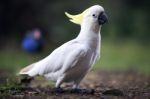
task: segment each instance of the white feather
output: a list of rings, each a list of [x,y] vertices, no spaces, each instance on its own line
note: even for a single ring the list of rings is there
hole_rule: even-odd
[[[92,65],[93,65],[100,55],[99,56],[101,37],[99,32],[101,28],[97,23],[90,22],[92,21],[88,16],[87,19],[85,18],[81,26],[81,30],[78,36],[74,39],[64,44],[58,48],[54,50],[51,54],[42,60],[34,64],[34,67],[29,70],[26,74],[27,74],[30,76],[42,75],[46,77],[47,79],[51,80],[56,81],[61,84],[61,82],[67,82],[73,81],[79,83],[86,74],[90,69]],[[94,12],[97,8],[92,8]],[[60,83],[59,80],[61,77],[61,81]]]

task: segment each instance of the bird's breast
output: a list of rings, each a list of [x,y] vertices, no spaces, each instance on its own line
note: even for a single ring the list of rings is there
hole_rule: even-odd
[[[68,70],[66,74],[65,81],[68,82],[76,80],[81,79],[85,76],[91,67],[91,66],[95,60],[95,56],[96,58],[95,54],[96,55],[94,50],[94,53],[92,49],[89,49],[87,53],[81,60],[76,63],[76,65],[69,70]]]

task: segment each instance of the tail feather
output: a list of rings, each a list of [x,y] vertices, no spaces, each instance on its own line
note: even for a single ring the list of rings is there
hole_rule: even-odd
[[[22,75],[28,75],[28,73],[34,66],[34,64],[32,64],[20,70],[19,74]]]

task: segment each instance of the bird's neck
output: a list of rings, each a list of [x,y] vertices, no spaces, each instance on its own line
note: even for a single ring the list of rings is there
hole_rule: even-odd
[[[100,39],[100,34],[101,26],[97,26],[91,25],[90,24],[86,25],[82,24],[81,27],[81,29],[79,35],[78,34],[77,39],[82,41],[85,42],[93,41],[97,39]]]
[[[87,24],[89,25],[82,24],[81,26],[81,30],[78,36],[77,35],[77,39],[81,42],[86,43],[88,44],[97,46],[97,44],[99,44],[101,40],[100,29],[101,31],[101,26],[96,25],[98,26],[91,25]]]

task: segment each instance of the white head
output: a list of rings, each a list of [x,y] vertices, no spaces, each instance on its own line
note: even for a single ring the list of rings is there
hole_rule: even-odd
[[[107,15],[106,15],[103,7],[99,5],[95,5],[87,9],[80,14],[76,15],[71,15],[66,12],[65,14],[70,18],[70,21],[76,24],[78,24],[82,26],[80,27],[84,27],[96,30],[100,28],[99,27],[105,23],[106,21],[107,23]]]

